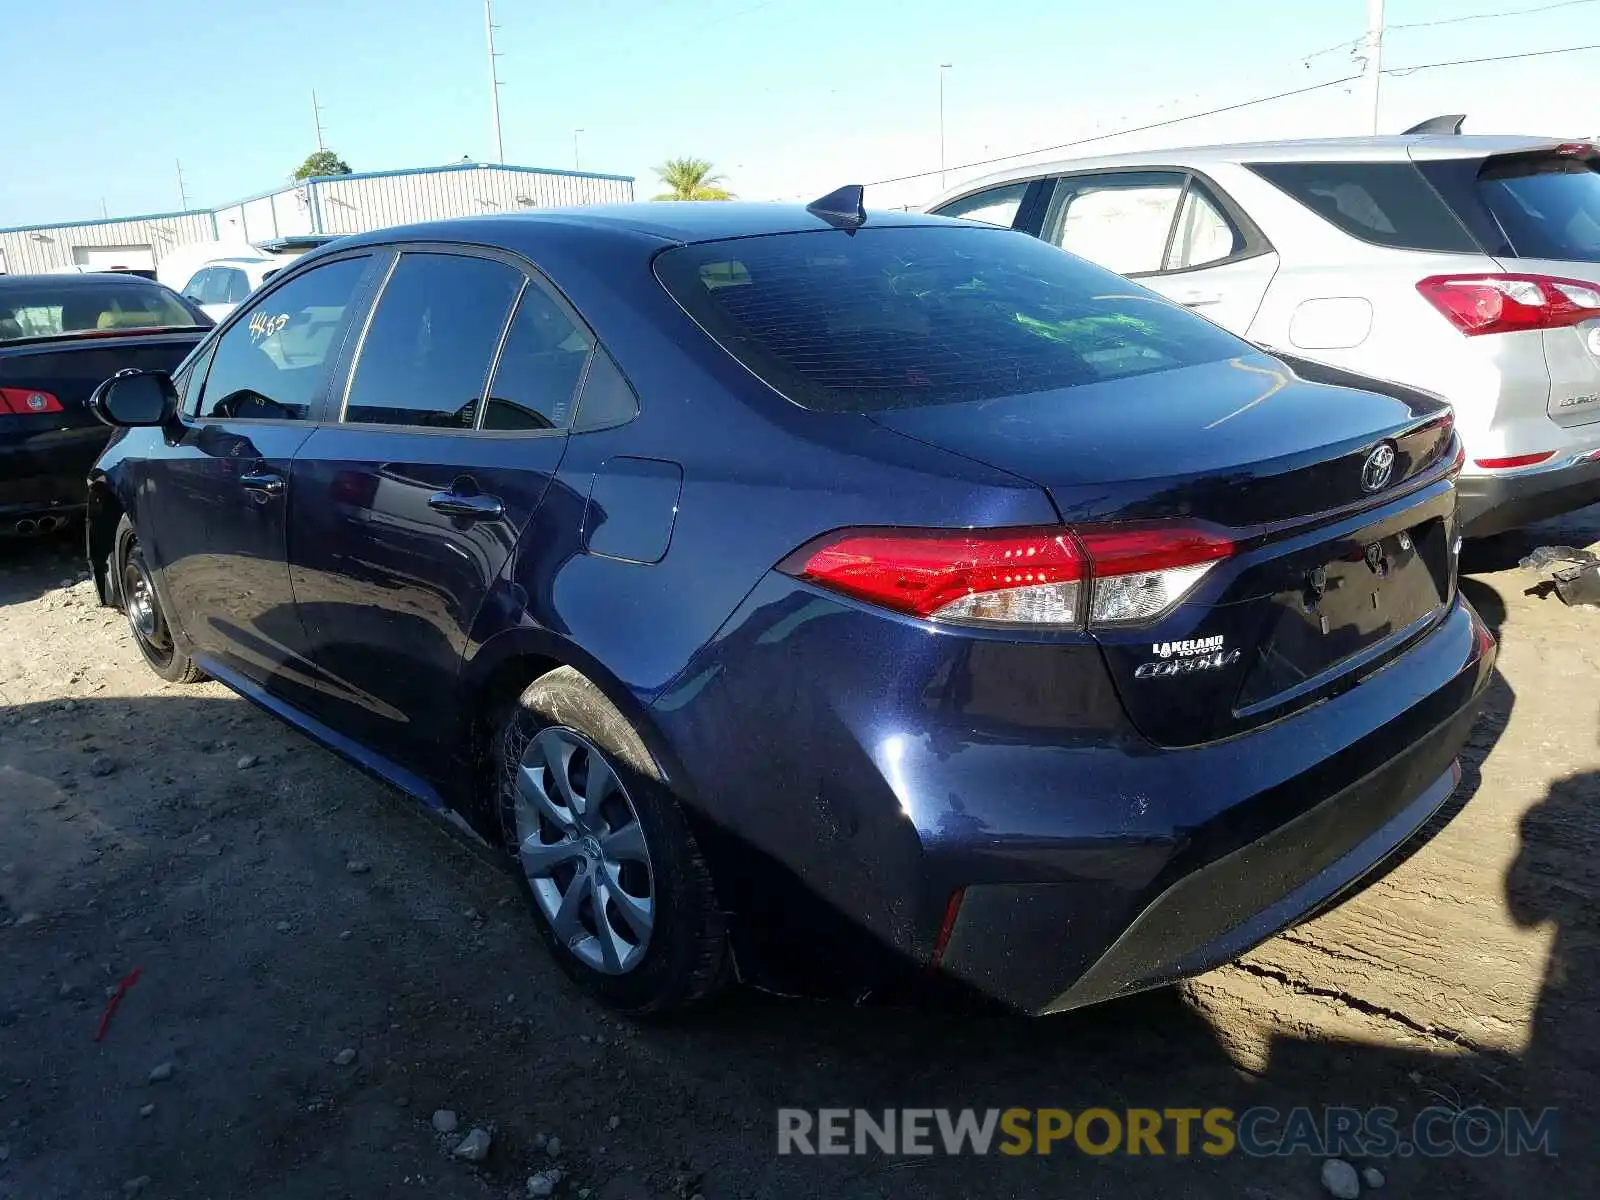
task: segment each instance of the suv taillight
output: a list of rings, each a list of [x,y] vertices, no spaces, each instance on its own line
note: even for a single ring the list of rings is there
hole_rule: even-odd
[[[986,530],[866,529],[837,531],[801,548],[778,566],[782,571],[825,588],[913,616],[959,625],[1083,628],[1148,622],[1166,613],[1188,594],[1214,563],[1235,552],[1231,540],[1199,526],[1152,524],[1076,531],[1060,527],[1015,528]]]
[[[1600,317],[1600,287],[1578,280],[1531,274],[1475,274],[1426,277],[1416,285],[1419,293],[1466,336],[1496,333],[1557,328]]]

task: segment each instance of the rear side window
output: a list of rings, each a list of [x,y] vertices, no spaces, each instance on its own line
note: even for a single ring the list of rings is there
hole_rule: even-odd
[[[1449,253],[1479,253],[1481,248],[1411,162],[1344,162],[1322,163],[1285,162],[1251,164],[1249,168],[1348,234],[1367,242],[1394,248]]]
[[[474,429],[492,358],[525,275],[502,262],[451,254],[403,253],[381,294],[363,340],[345,402],[344,422],[463,429]]]
[[[481,428],[493,431],[544,430],[565,427],[571,419],[575,396],[594,341],[542,287],[531,283],[523,294],[500,356]]]
[[[1547,156],[1493,161],[1480,173],[1476,187],[1477,196],[1499,224],[1516,257],[1600,261],[1600,177],[1592,160]]]
[[[1151,274],[1162,270],[1174,217],[1184,193],[1185,176],[1174,172],[1128,172],[1063,179],[1059,185],[1063,197],[1058,227],[1050,238],[1063,248],[1122,275]]]
[[[820,411],[857,412],[981,400],[1057,389],[1162,371],[1252,352],[1245,343],[1154,294],[1026,235],[977,227],[931,226],[874,229],[869,226],[851,236],[839,230],[773,235],[680,247],[657,256],[655,269],[664,286],[717,341],[756,375],[794,402]]]

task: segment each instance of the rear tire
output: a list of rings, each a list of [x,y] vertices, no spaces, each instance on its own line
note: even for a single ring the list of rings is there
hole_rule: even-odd
[[[635,729],[597,687],[569,666],[535,679],[509,710],[502,723],[497,751],[498,809],[515,878],[554,957],[569,977],[602,1003],[631,1015],[661,1015],[686,1008],[715,994],[731,976],[726,922],[701,850],[681,810],[664,785]]]
[[[185,684],[198,682],[207,678],[187,653],[181,635],[174,631],[163,608],[134,527],[128,516],[124,515],[117,526],[111,559],[113,595],[127,618],[135,642],[151,669],[165,681]]]

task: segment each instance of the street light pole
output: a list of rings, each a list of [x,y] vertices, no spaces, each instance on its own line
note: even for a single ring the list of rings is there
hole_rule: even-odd
[[[940,63],[939,68],[939,148],[940,170],[940,187],[942,192],[945,186],[946,178],[945,132],[945,110],[944,95],[945,73],[954,66],[950,63]]]
[[[573,130],[574,162],[574,170],[580,170],[580,158],[579,141],[580,135],[586,131],[580,127]]]

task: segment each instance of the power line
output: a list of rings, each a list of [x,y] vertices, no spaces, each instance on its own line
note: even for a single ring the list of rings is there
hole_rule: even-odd
[[[1027,156],[1080,146],[1107,139],[1147,131],[1312,92],[1355,81],[1361,77],[1353,75],[1304,87],[1289,90],[1175,118],[1170,118],[1140,126],[1128,128],[1050,146],[1036,148],[953,166],[949,170],[958,170],[991,165]],[[876,186],[922,178],[940,173],[935,169],[872,182],[864,186]]]
[[[1034,155],[1091,144],[1100,141],[1149,131],[1300,95],[1356,81],[1362,76],[1352,75],[1198,112],[1058,144],[955,165],[947,169],[954,171],[992,165]],[[1426,63],[1407,67],[1384,69],[1381,73],[1387,76],[1403,76],[1429,70],[1502,61],[1510,61],[1572,53],[1600,50],[1600,43],[1519,53]],[[936,170],[914,173],[872,182],[865,186],[878,186],[924,178],[940,173]]]
[[[1422,64],[1410,67],[1387,69],[1382,74],[1389,75],[1407,75],[1422,71],[1447,67],[1524,59],[1587,51],[1600,50],[1600,43],[1577,46],[1564,47],[1513,54],[1506,54]]]
[[[1560,0],[1562,2],[1505,12],[1479,13],[1419,22],[1392,24],[1386,27],[1390,30],[1429,28],[1466,22],[1495,19],[1538,14],[1576,6],[1600,2],[1600,0]]]

